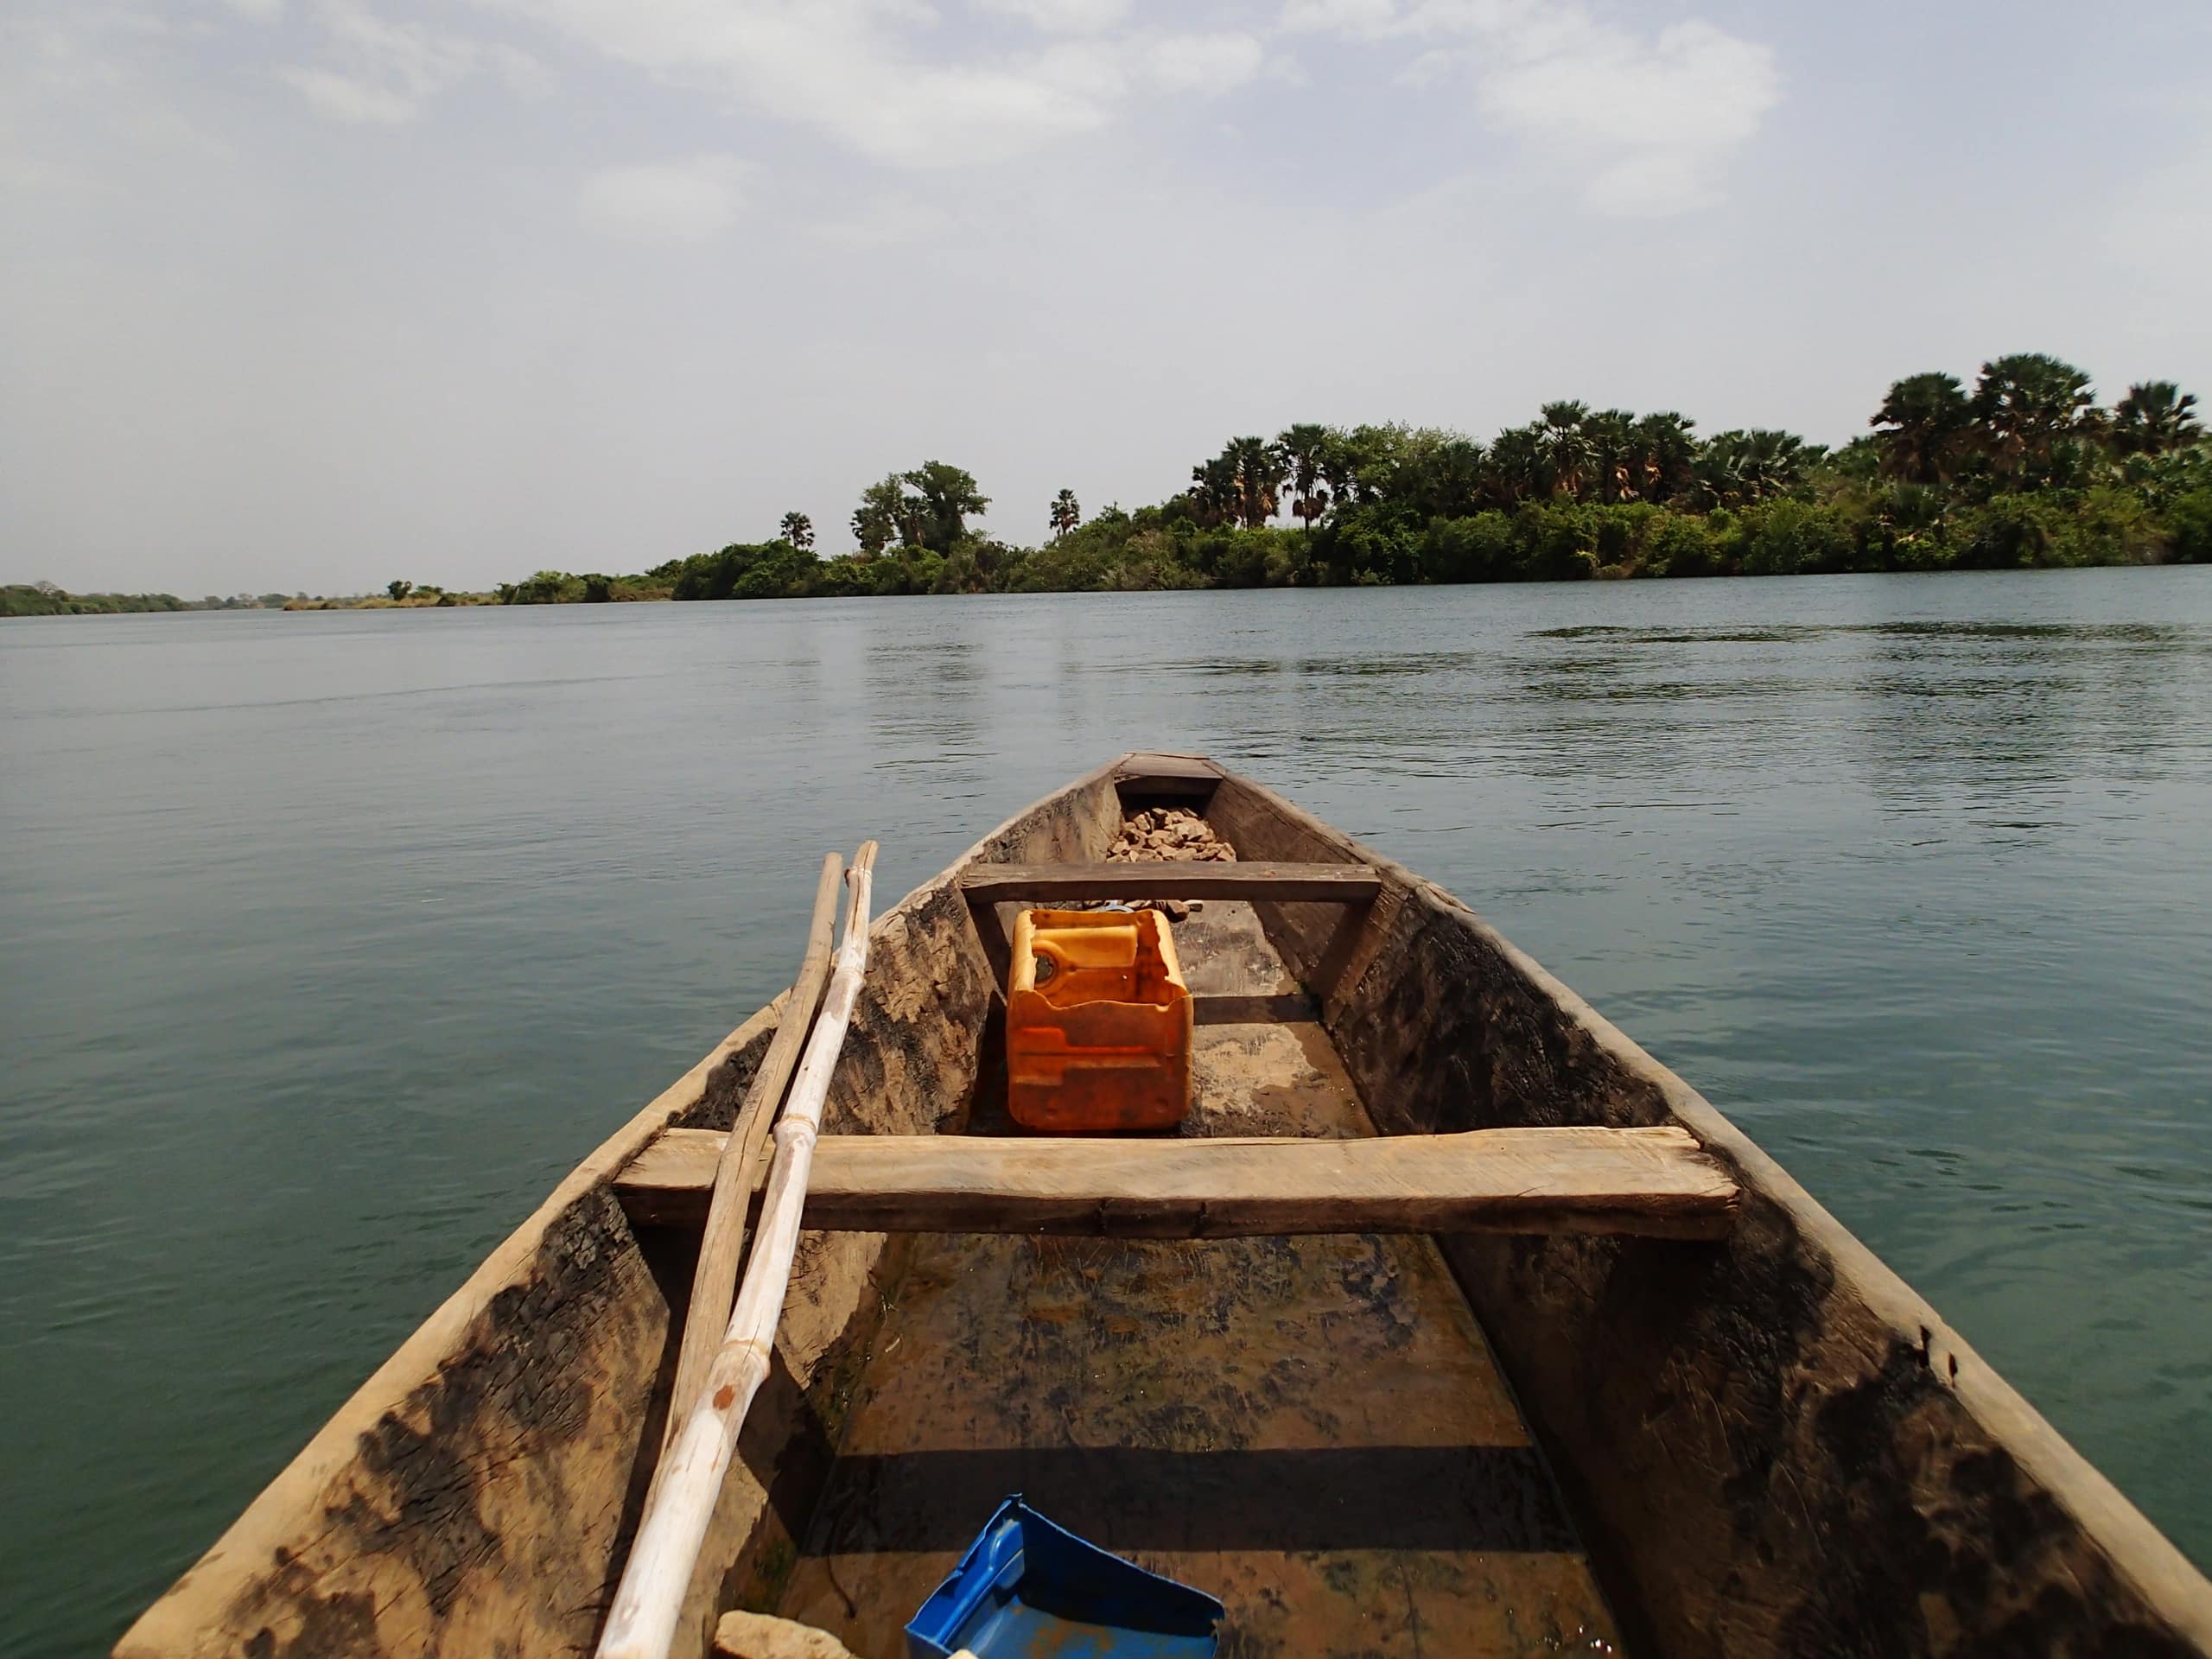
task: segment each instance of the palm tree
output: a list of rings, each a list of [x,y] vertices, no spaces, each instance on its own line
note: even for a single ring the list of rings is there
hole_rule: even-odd
[[[1693,432],[1694,422],[1673,410],[1643,416],[1636,424],[1634,449],[1637,494],[1645,500],[1662,503],[1675,499],[1691,487],[1700,445]]]
[[[1287,463],[1281,446],[1255,435],[1232,439],[1218,457],[1193,468],[1191,498],[1201,522],[1211,525],[1226,522],[1249,529],[1262,527],[1277,512]]]
[[[2050,465],[2063,441],[2094,431],[2096,405],[2088,374],[2046,353],[2019,353],[1985,363],[1972,403],[1990,457],[2000,472],[2019,474]]]
[[[1948,481],[1963,454],[1975,419],[1973,405],[1956,377],[1940,372],[1924,372],[1894,382],[1869,425],[1878,429],[1883,467],[1891,476],[1910,483],[1933,485]]]
[[[2158,455],[2199,442],[2205,434],[2196,415],[2196,397],[2182,392],[2173,382],[2156,381],[2134,384],[2115,406],[2109,432],[2113,449],[2123,454]]]
[[[811,550],[815,539],[810,518],[803,512],[793,511],[785,513],[781,521],[781,537],[792,547],[801,550]]]
[[[1058,492],[1049,508],[1049,523],[1056,540],[1063,537],[1081,523],[1081,513],[1078,502],[1071,489],[1064,487]]]
[[[1232,454],[1225,450],[1224,454],[1192,468],[1192,486],[1187,493],[1199,523],[1211,528],[1236,518],[1238,508],[1236,475]]]
[[[1234,439],[1224,454],[1232,462],[1236,484],[1236,516],[1245,529],[1260,529],[1276,515],[1287,469],[1287,461],[1280,446],[1255,435]]]
[[[1742,506],[1789,492],[1803,483],[1811,463],[1826,452],[1794,435],[1770,429],[1733,430],[1717,434],[1701,449],[1694,467],[1694,503],[1708,510]]]
[[[1491,445],[1487,471],[1487,493],[1493,505],[1508,509],[1533,498],[1549,493],[1551,485],[1545,429],[1538,424],[1504,429]]]
[[[1638,493],[1636,421],[1630,412],[1615,408],[1587,416],[1581,423],[1600,502],[1609,504],[1636,498]]]
[[[1290,486],[1294,495],[1293,512],[1309,532],[1313,523],[1326,511],[1332,500],[1330,480],[1344,470],[1336,458],[1341,446],[1334,431],[1318,423],[1294,424],[1278,436],[1276,446],[1288,468]]]
[[[1585,474],[1592,459],[1592,445],[1583,426],[1590,413],[1586,405],[1578,401],[1559,401],[1542,405],[1541,434],[1551,493],[1580,497],[1585,484]]]

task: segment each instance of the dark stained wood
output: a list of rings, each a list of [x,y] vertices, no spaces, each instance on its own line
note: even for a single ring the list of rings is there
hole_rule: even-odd
[[[1118,793],[1127,802],[1171,798],[1202,801],[1211,795],[1224,774],[1217,765],[1200,757],[1151,753],[1128,755],[1112,769],[1112,779]]]
[[[1380,877],[1368,866],[1257,863],[1115,861],[1081,864],[973,866],[959,877],[959,887],[973,906],[1015,901],[1046,905],[1055,900],[1167,899],[1368,902],[1380,891]]]
[[[1139,1139],[949,1136],[824,1136],[818,1144],[803,1224],[819,1231],[970,1232],[1135,1238],[1192,1238],[1384,1233],[1579,1233],[1703,1239],[1725,1236],[1738,1198],[1734,1182],[1680,1128],[1530,1129],[1382,1139]],[[615,1182],[632,1213],[666,1224],[696,1213],[726,1138],[713,1131],[670,1131],[642,1153]]]
[[[1194,994],[1192,998],[1194,1023],[1200,1026],[1249,1024],[1293,1024],[1315,1021],[1319,1015],[1316,998],[1304,993],[1277,994]]]

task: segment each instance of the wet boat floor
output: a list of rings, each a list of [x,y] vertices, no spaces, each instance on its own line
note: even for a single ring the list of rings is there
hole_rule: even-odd
[[[1226,1605],[1222,1655],[1454,1656],[1616,1652],[1618,1638],[1575,1535],[1486,1343],[1433,1244],[1425,1237],[1320,1236],[1185,1243],[947,1236],[918,1240],[853,1398],[837,1464],[778,1611],[834,1633],[863,1659],[904,1656],[903,1626],[1009,1493],[1101,1545],[1218,1597]],[[1351,1136],[1374,1133],[1331,1043],[1317,1025],[1203,1027],[1197,1032],[1191,1134]],[[1187,979],[1200,992],[1262,994],[1295,990],[1248,906],[1217,903],[1174,928]]]

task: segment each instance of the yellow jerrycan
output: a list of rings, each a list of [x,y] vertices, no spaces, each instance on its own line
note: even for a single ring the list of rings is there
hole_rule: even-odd
[[[1030,1128],[1064,1133],[1168,1128],[1180,1123],[1190,1106],[1192,1007],[1166,918],[1155,911],[1066,911],[1036,909],[1018,916],[1013,938],[1007,1022],[1010,1114],[1017,1122]]]

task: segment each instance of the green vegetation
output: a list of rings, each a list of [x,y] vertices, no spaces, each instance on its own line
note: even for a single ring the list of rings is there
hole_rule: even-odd
[[[459,607],[498,605],[503,602],[500,593],[449,590],[435,585],[397,580],[388,583],[383,594],[332,597],[296,595],[274,607],[289,611],[409,608],[451,608]]]
[[[198,601],[186,601],[168,594],[73,594],[51,583],[0,586],[0,617],[20,616],[218,610],[323,610],[449,607],[502,603],[500,594],[449,591],[434,585],[394,581],[382,594],[332,597],[280,594],[211,595]],[[665,588],[647,597],[667,598]]]
[[[658,584],[675,600],[1813,574],[2212,562],[2212,454],[2192,397],[2165,381],[2135,385],[2109,409],[2099,407],[2086,372],[2045,354],[2019,354],[1986,363],[1972,389],[1945,372],[1916,373],[1893,385],[1859,439],[1834,452],[1781,430],[1735,429],[1700,438],[1688,417],[1550,403],[1535,421],[1484,442],[1437,428],[1294,424],[1273,439],[1241,435],[1193,468],[1188,487],[1160,505],[1084,518],[1073,491],[1062,488],[1046,506],[1043,544],[1019,547],[970,531],[966,521],[989,505],[969,473],[934,460],[867,487],[849,520],[855,551],[820,559],[804,514],[785,514],[781,537],[671,562],[630,582],[643,598]],[[543,574],[501,594],[515,603],[593,596],[579,589],[611,580]]]
[[[543,569],[518,583],[502,583],[486,601],[512,605],[534,605],[662,601],[671,597],[671,583],[664,573],[673,567],[666,566],[645,576],[611,576],[596,572],[580,575]]]
[[[72,594],[48,582],[0,585],[0,617],[164,612],[197,608],[168,594]]]

